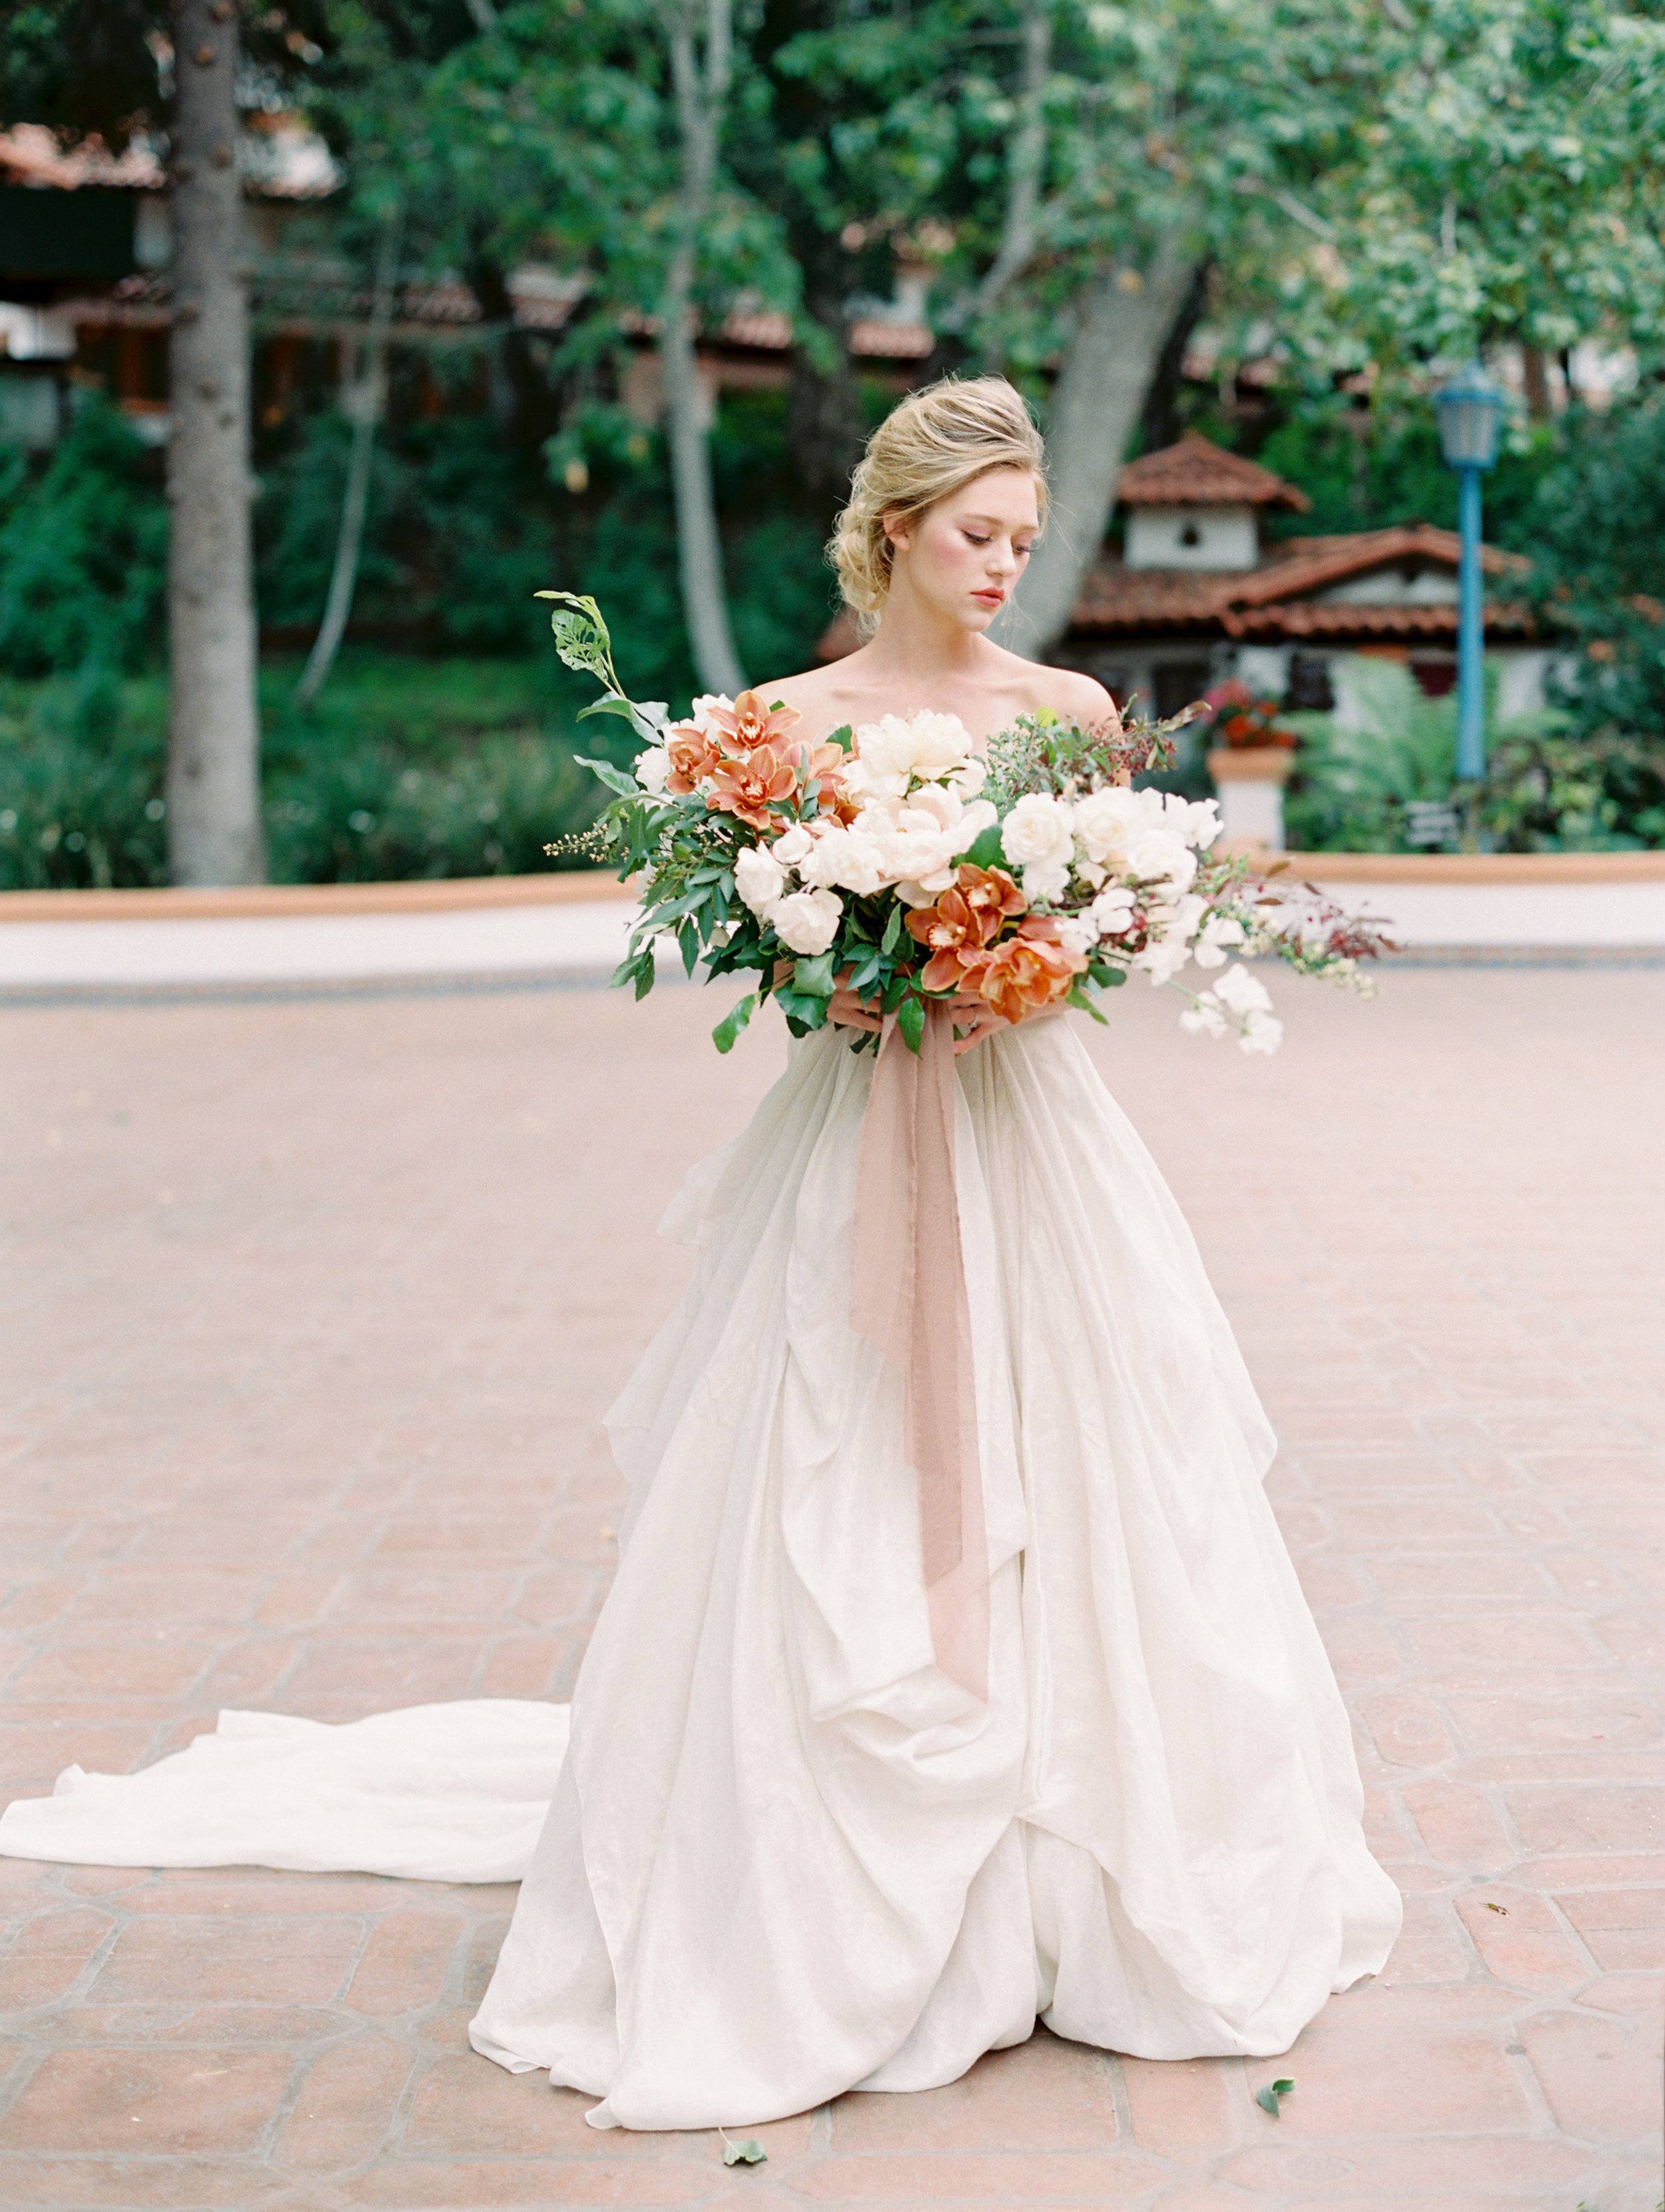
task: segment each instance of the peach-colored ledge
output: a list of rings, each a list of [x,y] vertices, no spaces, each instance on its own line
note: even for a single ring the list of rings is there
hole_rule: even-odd
[[[515,877],[328,884],[278,885],[195,890],[173,888],[0,892],[0,921],[195,918],[416,913],[626,899],[633,893],[609,871],[588,869]]]
[[[1282,861],[1293,872],[1330,882],[1516,884],[1665,883],[1665,851],[1543,854],[1407,854],[1291,852],[1263,857],[1270,864]]]

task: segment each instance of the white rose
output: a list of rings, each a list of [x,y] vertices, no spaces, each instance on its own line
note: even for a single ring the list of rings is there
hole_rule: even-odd
[[[1076,802],[1073,811],[1074,832],[1092,863],[1102,866],[1119,860],[1141,824],[1141,812],[1133,793],[1116,787],[1093,791]]]
[[[782,943],[796,954],[813,957],[829,950],[842,921],[842,902],[835,892],[825,889],[801,890],[779,899],[770,908],[767,917]]]
[[[747,848],[738,854],[735,865],[736,889],[743,902],[759,918],[767,918],[767,911],[783,896],[787,873],[775,857],[766,848]]]
[[[769,849],[777,861],[786,867],[797,867],[812,850],[814,841],[809,830],[803,823],[797,823],[781,836],[774,840]]]
[[[664,793],[669,770],[668,751],[663,746],[651,745],[642,749],[636,757],[635,763],[635,780],[641,788],[653,794]]]
[[[1218,1001],[1240,1016],[1269,1011],[1272,1002],[1265,986],[1245,967],[1237,963],[1230,968],[1212,987],[1212,993]]]
[[[1122,864],[1127,873],[1138,881],[1164,883],[1177,893],[1188,890],[1196,872],[1196,857],[1181,841],[1166,830],[1146,828],[1135,835],[1126,849]]]
[[[1057,799],[1047,793],[1028,793],[1018,799],[1001,824],[1001,843],[1007,860],[1015,866],[1049,870],[1066,868],[1073,855],[1074,835],[1069,810]]]

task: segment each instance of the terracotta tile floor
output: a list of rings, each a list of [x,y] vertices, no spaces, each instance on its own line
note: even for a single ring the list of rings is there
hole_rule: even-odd
[[[1660,1688],[1665,1648],[1664,975],[1495,969],[1398,972],[1373,1007],[1285,983],[1290,1042],[1271,1064],[1181,1036],[1173,999],[1133,988],[1094,1048],[1186,1204],[1285,1443],[1272,1488],[1357,1722],[1376,1845],[1407,1893],[1407,1933],[1382,1980],[1337,1999],[1279,2063],[1133,2063],[1039,2036],[939,2094],[860,2097],[762,2130],[768,2164],[726,2172],[717,2137],[595,2135],[578,2099],[471,2057],[464,2035],[513,1896],[359,1878],[65,1870],[0,1860],[7,2046],[0,2062],[0,2200],[6,2207],[969,2206],[1024,2201],[1201,2211],[1651,2211],[1657,2200],[1665,1921]],[[775,1071],[779,1040],[760,1033],[724,1062],[703,1042],[722,999],[673,987],[640,1009],[601,992],[33,1009],[2,1015],[11,1247],[3,1285],[3,1781],[33,1793],[69,1761],[121,1771],[185,1741],[227,1702],[345,1718],[420,1698],[565,1693],[608,1575],[617,1493],[596,1418],[679,1282],[686,1258],[651,1233],[684,1164],[732,1131]],[[1298,2085],[1273,2121],[1252,2094],[1282,2074]]]

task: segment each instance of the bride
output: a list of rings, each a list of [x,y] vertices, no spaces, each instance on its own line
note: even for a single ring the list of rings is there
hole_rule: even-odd
[[[743,1136],[693,1171],[665,1227],[700,1250],[691,1283],[608,1417],[616,1456],[631,1487],[618,1571],[574,1692],[568,1748],[471,2041],[486,2057],[595,2095],[594,2125],[653,2130],[751,2124],[805,2110],[849,2090],[939,2087],[1035,2028],[1148,2059],[1283,2052],[1332,1991],[1382,1967],[1400,1924],[1398,1893],[1363,1844],[1360,1784],[1344,1706],[1261,1487],[1275,1443],[1182,1217],[1063,1017],[1006,1026],[987,1013],[963,1030],[953,1086],[955,1198],[973,1361],[963,1418],[975,1438],[983,1541],[970,1564],[987,1605],[987,1675],[939,1666],[899,1375],[851,1325],[857,1163],[875,1061],[842,1025],[804,1038]],[[1023,573],[1046,504],[1041,441],[1009,385],[945,381],[905,400],[873,434],[832,545],[842,590],[871,638],[834,667],[759,687],[817,732],[924,708],[956,714],[980,739],[1042,708],[1087,722],[1115,711],[1097,684],[1005,652],[984,635]],[[357,1725],[351,1787],[380,1760],[407,1783],[436,1763],[478,1783],[480,1826],[536,1707],[439,1706]],[[308,1828],[301,1856],[238,1843],[212,1819],[216,1767],[198,1762],[169,1815],[201,1864],[204,1835],[269,1863],[435,1871],[435,1844],[377,1853],[368,1833],[321,1839],[325,1791],[268,1785],[273,1827]],[[191,1753],[135,1778],[64,1778],[70,1794],[7,1815],[0,1850],[118,1859],[122,1803]],[[261,1759],[307,1724],[246,1715],[219,1758]]]

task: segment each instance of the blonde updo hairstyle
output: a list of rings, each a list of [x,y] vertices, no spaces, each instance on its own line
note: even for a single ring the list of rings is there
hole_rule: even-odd
[[[993,376],[963,380],[950,375],[908,396],[875,428],[853,477],[850,501],[838,517],[826,552],[862,635],[874,631],[890,588],[894,550],[885,525],[908,524],[937,502],[994,468],[1016,467],[1035,476],[1039,513],[1044,520],[1047,501],[1044,446],[1020,395],[1005,379]]]

